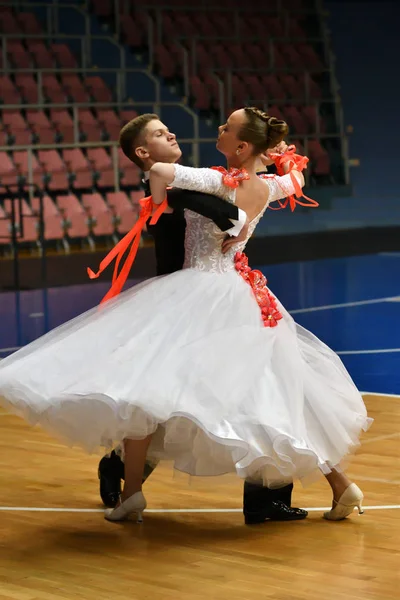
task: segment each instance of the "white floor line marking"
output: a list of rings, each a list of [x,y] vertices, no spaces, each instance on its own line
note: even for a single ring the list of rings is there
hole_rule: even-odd
[[[63,513],[104,513],[103,509],[56,508],[34,507],[10,507],[0,506],[0,511],[7,512],[40,512]],[[215,508],[203,509],[200,508],[196,509],[177,509],[147,509],[145,513],[154,513],[161,514],[166,513],[189,514],[202,513],[206,514],[219,513],[242,513],[243,508],[231,509],[219,509]],[[400,509],[400,505],[374,505],[364,507],[365,510],[383,510]],[[314,507],[305,509],[310,512],[317,512],[330,510],[331,506],[325,507]]]
[[[359,306],[383,303],[388,302],[400,302],[400,296],[389,297],[384,297],[375,299],[363,300],[356,301],[344,303],[326,305],[304,308],[296,309],[288,311],[291,314],[299,314],[333,309],[355,307]],[[19,347],[12,347],[8,348],[0,348],[0,353],[13,352],[19,349]]]
[[[400,352],[400,348],[386,348],[382,349],[360,350],[350,350],[336,351],[336,354],[341,355],[358,355],[379,354],[394,353],[398,353]]]
[[[393,480],[378,478],[371,477],[359,475],[355,475],[352,479],[359,481],[363,481],[379,483],[395,485],[400,485],[400,480]]]
[[[398,437],[400,438],[400,432],[395,432],[395,433],[380,435],[382,436],[378,436],[371,438],[367,437],[366,439],[361,441],[361,445],[363,446],[366,444],[382,441],[395,438]]]
[[[357,350],[348,350],[336,351],[336,354],[341,355],[362,355],[375,354],[396,353],[400,353],[400,348],[381,348],[379,349]],[[17,349],[0,349],[0,352],[5,352],[9,350],[18,350]],[[0,360],[1,362],[1,357]]]
[[[396,296],[394,297],[386,297],[375,299],[363,300],[343,303],[311,307],[292,310],[288,311],[291,315],[326,310],[342,308],[346,308],[389,302],[397,302],[400,300],[400,296]]]

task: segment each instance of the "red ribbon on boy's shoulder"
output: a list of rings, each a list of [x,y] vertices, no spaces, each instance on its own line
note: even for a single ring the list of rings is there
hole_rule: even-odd
[[[143,229],[150,217],[150,224],[154,225],[167,207],[167,198],[159,205],[153,204],[152,195],[141,199],[139,202],[141,209],[138,220],[134,226],[116,245],[101,262],[97,273],[93,272],[91,268],[86,268],[90,279],[97,279],[115,258],[116,260],[113,275],[111,288],[101,301],[101,304],[118,295],[122,290],[125,284],[134,261],[138,250]],[[130,246],[131,246],[127,257],[119,273],[118,270],[123,256]]]

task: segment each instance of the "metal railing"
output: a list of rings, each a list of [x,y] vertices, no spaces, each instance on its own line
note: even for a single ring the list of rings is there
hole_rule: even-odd
[[[188,12],[202,11],[207,12],[224,12],[232,14],[236,12],[240,14],[245,13],[277,14],[288,11],[285,0],[275,0],[275,7],[267,7],[258,5],[256,9],[252,7],[242,6],[240,8],[219,6],[208,6],[201,2],[195,1],[186,6],[182,7],[166,2],[162,5],[158,4],[155,5],[150,2],[143,2],[139,5],[131,0],[113,0],[113,10],[117,7],[120,12],[130,12],[132,8],[136,11],[169,11],[174,10]],[[76,8],[77,10],[88,11],[90,7],[90,0],[82,0],[79,2],[68,2],[56,0],[40,0],[33,2],[25,0],[13,0],[11,8],[43,7],[55,5],[56,7],[71,8]],[[290,8],[290,12],[296,14],[313,14],[315,10],[307,8]],[[11,7],[10,1],[0,0],[0,6],[7,7]]]
[[[149,69],[125,69],[125,50],[114,37],[92,35],[91,30],[88,0],[79,5],[51,0],[34,3],[15,0],[13,7],[24,8],[39,6],[47,8],[47,24],[49,33],[42,35],[23,35],[28,39],[57,39],[57,41],[80,40],[83,69],[19,69],[18,73],[37,73],[38,94],[38,104],[28,108],[38,108],[65,107],[72,108],[73,114],[75,143],[78,143],[79,131],[79,108],[97,107],[146,106],[153,106],[154,112],[158,113],[161,106],[172,105],[179,105],[193,117],[195,133],[199,131],[199,116],[185,104],[161,102],[160,81],[149,71],[155,67],[154,54],[154,14],[158,33],[164,11],[180,9],[179,7],[166,5],[154,7],[150,6],[135,7],[136,12],[147,12],[147,34],[149,46]],[[115,73],[117,103],[44,104],[43,82],[42,78],[44,73],[54,73],[55,71],[90,75],[102,73]],[[155,100],[147,102],[124,102],[127,87],[126,83],[127,75],[134,72],[142,73],[151,80],[155,87]],[[91,40],[104,40],[119,48],[120,67],[115,69],[90,67],[91,59]],[[305,101],[309,102],[309,74],[312,70],[290,68],[281,70],[275,68],[274,53],[274,42],[286,42],[288,38],[269,38],[269,65],[256,69],[245,69],[235,68],[233,72],[264,73],[268,72],[303,73],[305,80]],[[196,48],[199,41],[214,39],[206,36],[195,36],[191,42],[190,51],[181,44],[182,49],[185,101],[190,98],[190,75],[197,71]],[[212,75],[218,80],[220,113],[221,122],[225,121],[225,108],[232,105],[232,70],[212,69]],[[86,35],[67,35],[59,33],[59,13],[61,9],[72,9],[77,11],[84,17]],[[281,13],[284,17],[288,33],[290,15],[284,8],[282,0],[277,0],[277,9],[257,8],[257,13],[264,14]],[[120,14],[131,12],[132,4],[129,0],[114,0],[114,16],[117,24]],[[7,34],[2,36],[3,60],[6,66],[1,72],[9,73],[10,69],[7,60],[7,39],[21,39],[19,34]],[[334,98],[337,120],[340,125],[342,141],[344,138],[342,108],[337,93]],[[240,23],[240,15],[250,12],[255,13],[253,8],[243,7],[234,11],[236,22]],[[194,141],[193,161],[196,166],[199,161],[198,144],[207,141],[197,138],[197,146]],[[233,12],[225,7],[201,7],[202,11]],[[285,102],[269,98],[267,94],[263,102],[266,107],[271,104],[283,104]],[[315,103],[317,111],[316,125],[315,129],[319,137],[327,137],[320,135],[318,113],[319,103]],[[27,108],[27,105],[4,105],[3,109]],[[193,5],[185,9],[186,13],[200,8]],[[218,37],[219,41],[235,40],[234,37]],[[224,83],[220,77],[221,73],[225,74],[227,84],[225,89]],[[9,4],[0,0],[0,6],[9,6]],[[315,38],[315,42],[321,42],[324,38]],[[178,40],[184,39],[188,36],[181,35]],[[332,64],[330,69],[323,69],[332,73]],[[291,98],[289,104],[297,102]],[[256,35],[251,41],[258,41]],[[322,102],[332,102],[331,98]],[[296,13],[309,13],[305,10]],[[323,72],[319,69],[314,72]]]
[[[26,181],[21,185],[30,185],[29,194],[32,198],[34,182],[34,153],[40,150],[59,150],[79,148],[84,150],[91,148],[105,148],[111,150],[112,161],[112,165],[114,173],[114,190],[119,192],[121,188],[120,179],[120,174],[121,168],[118,151],[119,145],[118,141],[107,141],[103,142],[86,142],[43,144],[29,145],[0,146],[0,152],[19,151],[25,151],[28,153],[27,160],[27,171],[18,173],[21,176],[26,177]],[[197,158],[196,153],[192,148],[192,153],[190,162],[194,167],[199,166],[199,159],[198,152],[199,144],[209,144],[215,147],[216,142],[216,138],[183,138],[178,140],[180,144],[192,144],[193,148],[197,147]],[[299,140],[304,148],[305,155],[309,156],[309,139],[315,139],[316,136],[312,134],[303,134],[301,135],[288,135],[288,141]],[[339,139],[340,135],[332,133],[319,135],[319,139]],[[343,158],[346,164],[348,163],[347,144],[344,142]],[[307,178],[310,174],[306,172]]]
[[[38,103],[43,104],[45,96],[43,84],[43,75],[49,74],[74,74],[87,76],[91,76],[103,74],[110,75],[115,75],[116,84],[115,89],[117,100],[117,104],[128,104],[130,101],[125,100],[127,93],[127,78],[133,73],[141,74],[151,81],[154,87],[154,97],[149,103],[159,105],[161,102],[161,85],[159,79],[146,69],[134,68],[106,68],[89,67],[85,68],[63,68],[59,69],[49,68],[50,69],[39,68],[19,69],[15,73],[16,75],[25,74],[37,75],[38,99]],[[0,74],[9,74],[5,69],[0,69]],[[140,103],[144,105],[145,101]]]
[[[117,109],[119,110],[144,107],[148,110],[151,106],[151,111],[159,115],[163,107],[178,107],[191,116],[193,120],[193,137],[199,136],[199,117],[196,112],[184,104],[177,102],[166,102],[149,100],[141,102],[123,102],[105,103],[99,102],[77,103],[61,103],[13,104],[8,104],[0,106],[0,112],[7,110],[13,111],[18,110],[27,110],[67,109],[72,111],[72,115],[74,135],[74,143],[80,143],[80,124],[79,109]],[[320,123],[321,123],[320,108],[321,104],[332,104],[336,101],[329,99],[324,100],[314,100],[309,102],[308,106],[315,106],[315,124],[314,129],[311,135],[318,138],[328,135],[334,135],[339,136],[337,132],[329,132],[325,135],[321,130]],[[268,110],[270,106],[304,105],[304,99],[290,99],[290,102],[285,100],[269,98],[266,95],[263,99],[259,98],[256,100],[258,105],[262,104],[265,110]],[[193,150],[193,160],[194,166],[199,166],[198,144]],[[221,116],[224,111],[224,107],[226,103],[225,95],[223,96],[223,103],[220,108]],[[229,100],[233,107],[231,87],[228,86],[228,95],[230,90],[231,96]],[[344,129],[342,126],[340,130],[340,135],[344,136]],[[197,137],[199,144],[204,140],[199,137]],[[220,120],[221,124],[226,120],[222,117]],[[249,95],[249,104],[253,100]],[[39,144],[31,144],[36,147]]]
[[[15,306],[15,326],[17,347],[4,349],[7,353],[12,352],[24,345],[22,324],[21,295],[20,242],[24,237],[25,220],[34,218],[37,223],[37,231],[38,235],[36,245],[39,251],[40,261],[40,286],[42,290],[42,300],[43,312],[31,314],[43,318],[44,334],[49,330],[49,316],[47,286],[47,246],[45,232],[44,203],[44,194],[41,188],[33,184],[29,187],[38,199],[38,211],[36,215],[25,215],[22,204],[27,192],[17,185],[0,185],[0,197],[6,197],[10,202],[11,214],[7,215],[5,219],[10,228],[10,236],[0,239],[5,245],[9,244],[11,255],[13,274],[13,287],[16,291],[14,296]],[[0,221],[5,218],[0,217]]]
[[[43,85],[43,77],[47,74],[54,74],[54,69],[44,69],[34,68],[18,70],[17,74],[31,74],[36,76],[37,80],[38,93],[37,104],[28,105],[32,108],[44,109],[51,108],[67,108],[72,109],[75,135],[75,141],[79,142],[79,108],[111,108],[152,106],[153,111],[158,114],[162,106],[180,106],[183,110],[191,115],[194,121],[194,130],[199,130],[199,115],[186,104],[189,100],[191,95],[188,61],[188,54],[184,62],[184,102],[167,102],[161,101],[161,85],[159,79],[148,70],[132,68],[102,68],[92,67],[72,69],[71,68],[57,69],[57,73],[62,74],[66,73],[88,76],[105,74],[106,75],[115,74],[115,88],[117,101],[104,103],[96,102],[81,103],[67,102],[61,104],[45,103],[45,91]],[[272,73],[276,74],[290,72],[273,69],[267,67],[255,68],[213,69],[210,73],[215,77],[218,87],[219,118],[221,123],[225,122],[226,112],[233,105],[233,96],[232,74],[263,74]],[[273,105],[295,104],[302,102],[315,104],[318,114],[321,103],[335,103],[337,120],[342,131],[344,130],[339,96],[334,99],[311,100],[310,91],[310,78],[312,71],[292,70],[291,73],[301,74],[304,79],[304,97],[292,98],[288,101],[273,98],[267,92],[264,97],[256,99],[258,103],[262,102],[264,106]],[[127,78],[136,72],[148,78],[154,87],[154,98],[140,102],[124,100],[127,94]],[[26,103],[18,105],[2,105],[2,109],[19,110],[27,108]],[[317,117],[315,131],[319,135],[319,121]],[[8,69],[0,69],[0,73],[8,73]]]
[[[77,12],[82,18],[84,23],[85,33],[81,35],[84,39],[90,41],[90,38],[98,38],[101,36],[93,36],[91,29],[91,24],[90,1],[86,0],[79,5],[62,2],[58,2],[58,0],[50,0],[47,2],[30,2],[14,0],[12,7],[6,2],[0,0],[0,7],[4,6],[7,7],[21,9],[31,9],[35,7],[42,7],[46,9],[46,14],[45,31],[42,35],[36,37],[47,38],[50,36],[79,37],[60,33],[60,10],[72,10]],[[118,0],[114,0],[114,9],[113,13],[116,38],[109,36],[103,36],[106,39],[117,45],[121,35],[120,22],[120,12],[118,4]],[[147,21],[147,39],[150,56],[152,56],[154,40],[154,22],[149,13]],[[28,35],[24,35],[24,37],[34,37]]]
[[[185,88],[185,92],[189,85],[189,80],[191,75],[196,75],[199,73],[198,50],[198,45],[203,42],[211,42],[238,41],[233,37],[222,37],[186,36],[179,36],[176,41],[180,47],[182,52],[183,66],[183,75]],[[284,38],[270,37],[268,40],[268,55],[264,64],[259,67],[231,67],[236,71],[245,71],[259,73],[269,71],[275,73],[322,73],[330,71],[327,67],[317,68],[303,67],[299,68],[291,66],[281,68],[276,65],[276,55],[275,51],[276,43],[288,42]],[[254,37],[249,38],[239,40],[255,43],[261,38]],[[190,48],[185,47],[181,42],[189,39],[190,43]],[[219,71],[221,72],[228,69],[216,68],[212,68],[214,72]],[[151,66],[154,71],[155,65],[155,61]],[[318,42],[322,43],[322,39],[318,38]],[[262,41],[265,41],[265,37]]]
[[[62,41],[79,40],[81,47],[81,58],[82,68],[74,69],[67,68],[63,69],[54,68],[44,69],[18,69],[18,73],[37,73],[40,92],[38,100],[43,101],[43,91],[40,78],[43,73],[65,72],[86,74],[103,73],[116,73],[116,95],[119,102],[123,101],[125,97],[127,75],[134,72],[143,73],[152,80],[156,87],[156,97],[160,92],[160,82],[152,73],[157,67],[154,51],[152,27],[153,20],[149,17],[147,34],[148,40],[148,69],[139,69],[125,68],[125,50],[116,40],[109,36],[103,36],[91,35],[90,31],[85,35],[66,35],[55,33],[40,35],[34,34],[23,36],[27,39],[44,39]],[[217,40],[222,41],[234,41],[235,37],[217,37],[195,36],[190,39],[190,49],[186,48],[181,41],[189,38],[183,34],[176,40],[182,51],[182,62],[184,93],[187,99],[190,94],[190,77],[198,72],[197,51],[197,45],[203,41]],[[107,68],[100,68],[92,66],[91,45],[92,40],[101,40],[117,47],[119,52],[119,65],[115,69]],[[269,50],[268,65],[264,65],[258,69],[248,69],[247,72],[262,73],[260,72],[304,73],[304,68],[289,67],[281,69],[276,67],[275,60],[275,43],[288,41],[284,38],[272,37],[268,40]],[[7,41],[21,38],[16,34],[7,34],[2,36],[2,44],[4,68],[0,72],[9,73],[11,70],[7,55]],[[307,72],[321,73],[330,69],[307,69]],[[64,4],[55,4],[52,10],[71,6]],[[248,39],[255,42],[260,38],[256,36]],[[242,72],[242,68],[234,68],[235,72]],[[213,69],[214,74],[223,70]],[[226,103],[220,102],[220,106],[226,106]],[[222,121],[225,115],[221,113]],[[315,40],[321,42],[320,38]]]
[[[32,215],[25,215],[23,208],[23,201],[27,193],[27,187],[31,196],[35,195],[38,199],[38,213],[35,217],[37,220],[37,228],[38,232],[37,243],[41,256],[41,267],[42,283],[46,285],[46,267],[45,250],[46,246],[45,229],[43,189],[32,183],[25,183],[23,188],[16,184],[12,184],[8,185],[0,184],[0,198],[7,198],[10,203],[10,214],[6,216],[5,220],[10,226],[10,235],[4,238],[0,238],[1,241],[9,242],[10,246],[13,263],[14,287],[19,290],[20,284],[19,255],[19,244],[24,238],[25,223],[27,219],[32,218]],[[0,221],[5,218],[0,216]]]
[[[134,73],[138,73],[147,77],[154,84],[156,102],[159,102],[161,97],[160,81],[149,69],[125,67],[107,68],[109,67],[86,66],[79,68],[24,68],[11,71],[8,65],[0,69],[0,74],[29,74],[36,75],[38,88],[38,101],[42,103],[44,99],[43,80],[43,75],[50,74],[75,74],[87,76],[103,74],[108,75],[115,75],[115,91],[118,102],[123,102],[127,92],[127,81],[129,76]],[[283,69],[275,68],[270,65],[257,68],[252,67],[246,68],[237,67],[230,69],[214,68],[209,71],[217,75],[222,75],[234,72],[236,73],[259,74],[271,73],[276,74],[295,74],[304,76],[306,94],[304,100],[308,100],[309,80],[310,74],[319,74],[330,71],[327,69],[308,69],[308,70],[292,68],[288,69]],[[190,82],[191,72],[197,71],[196,58],[190,58],[188,50],[182,46],[183,66],[183,75],[184,95],[188,98],[190,94]],[[6,35],[3,40],[3,44],[5,43]],[[121,61],[124,62],[121,55]]]
[[[125,50],[115,39],[110,36],[104,36],[88,34],[89,35],[77,35],[57,33],[48,33],[46,34],[23,34],[24,39],[29,40],[47,41],[55,40],[65,42],[76,40],[80,41],[81,49],[81,62],[83,68],[95,68],[90,66],[92,62],[91,42],[101,40],[117,47],[119,55],[119,69],[125,69],[126,65],[125,56]],[[6,72],[13,71],[19,71],[19,69],[12,68],[9,63],[7,53],[7,44],[8,40],[16,40],[21,41],[21,34],[2,34],[1,39],[3,62],[4,66],[2,70]],[[48,70],[53,72],[60,70],[56,67]]]
[[[0,110],[22,110],[27,109],[32,110],[63,109],[71,109],[73,114],[74,142],[75,145],[81,143],[79,139],[79,108],[116,108],[120,109],[146,107],[147,112],[151,106],[151,112],[159,114],[163,107],[178,107],[187,114],[191,116],[193,121],[193,138],[191,138],[192,148],[191,160],[194,166],[199,166],[199,143],[202,141],[200,137],[199,116],[194,110],[180,102],[161,102],[158,97],[156,100],[120,102],[110,103],[93,102],[85,103],[63,103],[59,104],[45,103],[16,105],[12,104],[0,106]],[[112,143],[104,142],[104,146],[119,143],[116,141]],[[1,150],[8,149],[12,147],[2,145]],[[37,149],[41,144],[32,144],[31,146]],[[58,144],[51,147],[62,147],[63,145]],[[97,146],[102,145],[97,142]]]
[[[280,8],[276,10],[267,8],[256,8],[258,9],[242,7],[241,9],[232,9],[221,7],[197,7],[192,5],[184,8],[176,7],[154,7],[150,8],[145,6],[135,7],[135,13],[144,12],[149,14],[150,9],[154,16],[156,33],[158,43],[167,40],[163,18],[164,14],[169,11],[190,13],[199,11],[208,13],[217,12],[224,12],[233,16],[234,24],[234,29],[232,33],[237,39],[241,34],[243,29],[242,18],[247,13],[255,13],[266,16],[274,16],[279,15],[282,19],[284,29],[285,39],[290,36],[290,23],[292,14],[300,15],[304,15],[312,13],[310,10],[296,11]],[[129,14],[131,10],[124,10],[125,14]],[[119,33],[117,29],[116,33]]]
[[[0,7],[19,10],[25,10],[37,8],[46,8],[46,18],[45,27],[47,32],[54,33],[59,32],[59,11],[63,9],[68,9],[76,12],[81,16],[85,24],[85,33],[90,34],[91,27],[90,26],[91,15],[89,9],[89,0],[81,3],[81,5],[73,3],[58,2],[58,0],[50,0],[47,2],[31,2],[15,0],[11,3],[0,0]]]
[[[316,109],[316,116],[315,131],[318,136],[321,132],[319,126],[320,121],[319,117],[321,104],[334,104],[335,106],[339,99],[325,98],[316,99],[311,97],[310,84],[310,71],[301,72],[304,79],[304,95],[298,98],[280,99],[276,99],[266,92],[262,98],[253,98],[249,93],[248,100],[258,104],[262,103],[264,107],[275,105],[304,105],[305,102],[308,106],[314,105]],[[276,73],[276,71],[272,71],[268,69],[236,69],[213,70],[214,74],[221,74],[225,77],[220,90],[220,101],[225,108],[231,108],[234,104],[234,95],[232,78],[234,74],[246,73],[247,74],[259,74]]]
[[[240,8],[230,6],[230,7],[219,6],[217,5],[209,6],[199,3],[193,2],[189,5],[181,6],[174,5],[167,2],[162,5],[153,5],[150,3],[146,4],[144,1],[138,8],[131,0],[115,0],[113,1],[119,3],[125,13],[133,8],[137,11],[146,11],[150,10],[155,11],[174,11],[187,13],[200,11],[205,12],[222,12],[232,14],[258,13],[263,14],[279,14],[287,11],[284,0],[275,0],[277,6],[273,7],[266,7],[259,4],[256,9],[252,7],[241,6]],[[307,14],[315,12],[306,8],[304,9],[290,9],[290,12],[297,14]]]

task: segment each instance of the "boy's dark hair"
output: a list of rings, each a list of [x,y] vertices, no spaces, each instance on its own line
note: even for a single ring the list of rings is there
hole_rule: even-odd
[[[144,143],[144,138],[143,133],[149,122],[160,119],[158,115],[149,113],[145,113],[137,117],[130,121],[121,129],[119,139],[120,146],[124,154],[142,170],[144,166],[142,161],[136,154],[135,149]]]

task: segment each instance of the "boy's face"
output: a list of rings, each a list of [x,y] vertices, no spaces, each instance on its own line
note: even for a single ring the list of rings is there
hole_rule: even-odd
[[[182,154],[181,150],[176,140],[175,134],[171,133],[167,127],[159,119],[154,119],[148,123],[144,131],[143,140],[143,144],[136,149],[136,153],[143,161],[173,163],[180,159]]]

